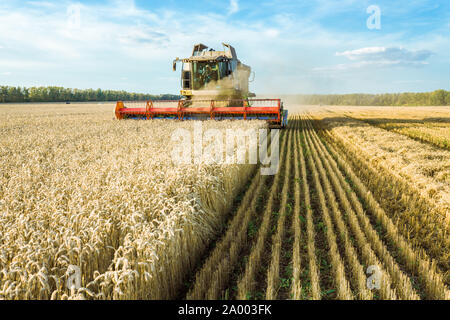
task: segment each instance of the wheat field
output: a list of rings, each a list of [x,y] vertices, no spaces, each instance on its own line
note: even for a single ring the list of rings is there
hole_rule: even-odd
[[[192,130],[192,122],[156,121],[113,121],[113,105],[87,105],[26,105],[0,106],[0,166],[0,299],[291,299],[388,300],[449,299],[449,257],[450,152],[442,141],[442,129],[448,122],[447,108],[396,110],[396,115],[386,108],[311,107],[291,116],[288,128],[280,133],[280,161],[278,173],[272,176],[260,175],[256,165],[227,165],[209,164],[176,166],[171,163],[168,137],[177,127]],[[385,123],[405,123],[408,118],[427,124],[436,140],[419,138],[408,131],[400,132]],[[266,123],[249,121],[219,122],[205,121],[204,128],[264,128]],[[82,276],[80,289],[66,287],[70,266],[79,266]]]
[[[401,134],[422,142],[429,143],[448,150],[450,149],[450,123],[448,107],[377,107],[333,107],[333,112],[341,112],[344,116],[353,118],[364,121],[372,125]]]
[[[192,129],[192,122],[176,123],[172,121],[113,121],[112,105],[91,105],[73,106],[44,105],[40,106],[14,106],[12,111],[0,107],[1,123],[0,163],[2,167],[0,180],[0,299],[57,299],[80,298],[115,299],[166,299],[176,295],[183,277],[192,267],[206,248],[212,236],[219,231],[234,199],[255,169],[255,165],[172,165],[169,148],[171,133],[178,128]],[[81,289],[71,293],[66,287],[67,271],[70,265],[80,266],[82,276]],[[225,128],[264,127],[264,122],[250,122],[240,123],[225,121],[220,123],[204,122],[203,127]]]

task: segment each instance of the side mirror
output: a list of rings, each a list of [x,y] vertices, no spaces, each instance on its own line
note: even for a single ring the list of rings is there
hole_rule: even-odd
[[[177,66],[176,68],[177,61],[178,62],[181,60],[177,57],[173,62],[173,71],[176,71]]]

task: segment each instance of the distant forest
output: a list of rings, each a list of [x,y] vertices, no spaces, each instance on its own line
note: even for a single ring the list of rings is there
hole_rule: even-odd
[[[41,102],[80,102],[113,101],[122,100],[126,101],[145,100],[177,100],[181,96],[170,94],[155,95],[139,93],[132,93],[124,91],[84,89],[86,90],[57,87],[36,87],[28,88],[22,87],[0,86],[0,103]],[[437,90],[432,92],[416,93],[367,94],[350,94],[316,95],[294,95],[296,102],[309,105],[344,105],[367,106],[450,106],[450,91],[442,90]]]
[[[75,102],[115,101],[122,100],[124,101],[163,100],[179,99],[179,96],[170,94],[156,95],[137,93],[132,93],[124,91],[84,89],[86,90],[57,87],[38,87],[26,88],[22,87],[0,86],[0,103],[42,102],[67,102],[65,101]]]
[[[366,106],[450,106],[450,91],[442,90],[437,90],[432,92],[416,93],[403,93],[381,94],[348,94],[326,95],[295,95],[296,102],[309,105],[343,105]]]

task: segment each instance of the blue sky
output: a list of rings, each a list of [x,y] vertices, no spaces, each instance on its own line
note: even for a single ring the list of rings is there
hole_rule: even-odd
[[[0,85],[40,86],[53,85],[76,88],[100,88],[155,93],[179,93],[180,72],[172,72],[171,65],[173,58],[189,56],[195,43],[203,43],[219,50],[223,41],[234,46],[241,61],[251,66],[256,76],[250,89],[257,93],[325,93],[429,91],[437,89],[450,89],[450,1],[415,0],[381,1],[350,0],[332,1],[318,0],[298,1],[276,0],[249,1],[237,0],[209,1],[205,0],[189,1],[102,0],[90,1],[29,1],[1,0],[0,5]],[[366,9],[374,4],[380,9],[381,29],[369,29],[366,22],[371,15]]]

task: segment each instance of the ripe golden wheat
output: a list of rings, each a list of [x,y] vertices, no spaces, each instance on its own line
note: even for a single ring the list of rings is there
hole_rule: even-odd
[[[76,107],[29,107],[29,113],[20,106],[13,112],[0,110],[3,119],[0,123],[0,224],[0,299],[164,299],[176,297],[185,277],[223,224],[234,198],[255,170],[255,165],[222,165],[216,164],[172,165],[170,137],[173,131],[179,128],[192,130],[193,122],[157,121],[113,121],[110,106],[86,106]],[[244,129],[265,127],[265,123],[257,121],[236,122],[226,121],[220,122],[208,121],[203,123],[204,129]],[[82,288],[70,291],[66,288],[68,265],[81,267]]]

